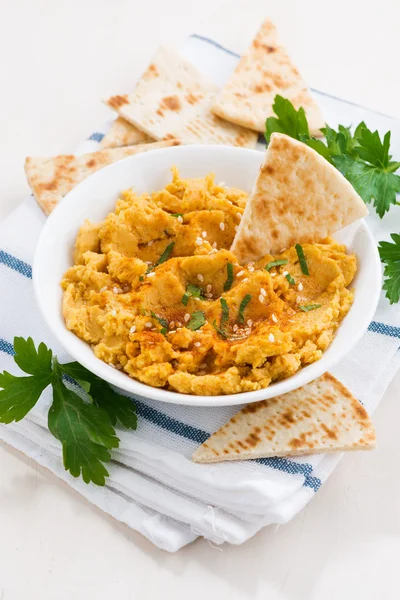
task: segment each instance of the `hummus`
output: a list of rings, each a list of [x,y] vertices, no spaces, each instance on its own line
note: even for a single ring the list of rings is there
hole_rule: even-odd
[[[303,245],[304,261],[299,261],[299,247],[288,248],[275,257],[268,255],[253,263],[240,265],[230,248],[247,199],[247,193],[215,183],[213,178],[182,180],[174,169],[172,182],[164,189],[151,194],[138,195],[132,190],[123,191],[114,211],[100,224],[84,223],[76,239],[74,266],[67,271],[63,280],[63,312],[67,328],[91,345],[96,357],[146,384],[189,394],[214,395],[252,391],[269,386],[271,382],[291,376],[303,366],[318,360],[329,345],[340,322],[349,310],[353,295],[348,288],[357,269],[355,256],[346,254],[346,247],[329,238],[320,243]]]

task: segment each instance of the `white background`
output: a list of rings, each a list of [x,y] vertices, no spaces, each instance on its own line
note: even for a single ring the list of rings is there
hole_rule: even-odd
[[[308,507],[288,525],[264,531],[243,546],[214,549],[201,540],[173,555],[164,554],[138,535],[99,512],[69,488],[8,447],[0,446],[0,600],[151,599],[224,599],[345,600],[394,600],[399,598],[400,512],[399,440],[400,405],[398,376],[391,386],[375,416],[379,448],[374,452],[348,455]],[[400,118],[400,80],[398,73],[399,0],[338,0],[329,3],[322,0],[285,1],[247,0],[67,0],[0,0],[0,218],[10,212],[29,192],[22,169],[26,155],[50,155],[71,151],[110,115],[99,99],[111,94],[130,91],[159,42],[178,45],[192,32],[210,36],[233,50],[242,52],[264,16],[272,17],[290,51],[311,86]]]

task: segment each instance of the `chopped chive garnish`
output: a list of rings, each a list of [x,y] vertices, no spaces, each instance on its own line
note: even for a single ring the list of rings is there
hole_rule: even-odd
[[[220,302],[222,310],[220,326],[222,330],[223,330],[225,326],[229,319],[229,308],[227,303],[225,299],[224,298],[220,298]]]
[[[201,311],[196,311],[192,313],[190,321],[187,323],[186,327],[189,329],[194,331],[198,329],[204,325],[206,321],[205,318],[205,314]]]
[[[217,325],[216,320],[214,320],[212,324],[214,328],[220,336],[226,339],[227,337],[226,333]]]
[[[308,267],[304,253],[302,246],[300,244],[296,244],[295,247],[299,260],[301,268],[303,274],[308,275],[309,275],[309,271]]]
[[[185,306],[187,306],[190,297],[197,298],[201,298],[202,296],[202,289],[193,284],[188,284],[186,288],[186,291],[181,300],[182,304]]]
[[[160,333],[165,336],[166,336],[167,330],[167,328],[163,327],[160,331]]]
[[[142,281],[140,282],[144,281],[144,276],[142,275],[139,276],[139,281]]]
[[[183,217],[183,213],[172,213],[170,216],[177,218],[179,217]]]
[[[243,299],[240,305],[239,309],[238,320],[240,323],[244,323],[244,311],[250,301],[252,297],[250,294],[246,294]]]
[[[158,260],[155,264],[155,266],[157,266],[167,261],[169,258],[171,254],[175,244],[175,242],[171,242],[165,249]]]
[[[234,277],[233,272],[233,265],[232,263],[228,263],[227,266],[227,278],[224,284],[224,288],[223,288],[225,292],[230,290],[231,287],[233,282]]]
[[[294,279],[290,273],[287,273],[285,276],[288,282],[293,285],[295,284],[295,280]]]
[[[285,265],[289,262],[288,261],[287,259],[282,259],[280,260],[273,261],[269,263],[265,266],[265,268],[268,272],[269,271],[273,268],[278,266]]]
[[[311,304],[309,305],[303,305],[298,307],[303,311],[306,312],[319,308],[320,306],[321,308],[321,304]]]

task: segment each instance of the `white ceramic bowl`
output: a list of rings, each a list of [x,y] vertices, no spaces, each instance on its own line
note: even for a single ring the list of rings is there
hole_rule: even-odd
[[[134,186],[137,193],[150,192],[163,188],[171,179],[170,168],[175,164],[183,177],[203,177],[210,172],[216,173],[216,182],[223,181],[227,185],[250,191],[263,159],[263,153],[258,151],[213,145],[181,146],[157,150],[130,157],[96,172],[72,190],[49,218],[42,232],[37,248],[33,269],[33,280],[36,297],[44,318],[51,330],[71,356],[91,371],[110,383],[128,392],[170,403],[213,406],[247,403],[272,397],[296,389],[326,372],[345,356],[358,341],[366,330],[373,317],[378,301],[381,284],[381,272],[379,258],[374,240],[364,221],[360,220],[334,236],[358,256],[358,272],[354,282],[355,290],[353,306],[341,324],[332,343],[320,360],[302,369],[294,375],[282,381],[271,384],[268,388],[252,392],[217,396],[200,396],[181,394],[145,385],[110,367],[95,356],[90,346],[66,329],[61,311],[62,293],[60,282],[65,271],[72,264],[72,252],[76,233],[86,218],[94,222],[102,220],[113,209],[121,191]]]

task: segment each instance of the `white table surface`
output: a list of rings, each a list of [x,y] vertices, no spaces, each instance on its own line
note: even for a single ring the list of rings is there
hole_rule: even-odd
[[[0,446],[0,600],[74,600],[186,598],[321,600],[341,599],[390,600],[399,598],[400,515],[399,434],[397,425],[400,421],[399,376],[393,381],[375,416],[379,448],[374,452],[348,455],[306,509],[288,525],[263,531],[242,547],[224,547],[220,552],[201,539],[173,556],[156,549],[141,536],[108,518],[48,473],[5,445]],[[192,32],[210,36],[236,51],[242,51],[265,14],[274,18],[286,43],[311,86],[400,118],[400,79],[398,75],[398,26],[400,13],[398,0],[338,0],[330,3],[314,0],[270,2],[266,0],[149,0],[145,3],[134,0],[4,0],[0,1],[0,120],[3,133],[0,137],[0,219],[10,212],[28,193],[22,166],[26,155],[49,155],[70,151],[110,115],[99,99],[112,93],[129,91],[159,42],[178,44]]]

